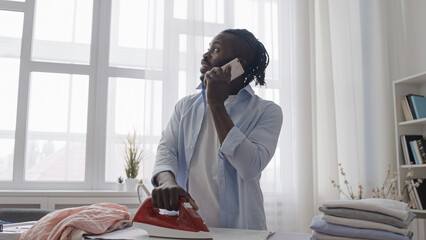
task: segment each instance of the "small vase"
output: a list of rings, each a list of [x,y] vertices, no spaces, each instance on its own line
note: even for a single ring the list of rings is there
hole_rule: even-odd
[[[138,183],[138,179],[125,179],[125,184],[127,193],[128,192],[132,192],[136,191],[136,190]]]
[[[117,183],[117,191],[121,192],[124,191],[124,185],[126,184],[122,183]]]

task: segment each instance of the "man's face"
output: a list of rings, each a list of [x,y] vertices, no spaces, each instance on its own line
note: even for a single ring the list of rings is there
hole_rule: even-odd
[[[224,65],[235,58],[236,56],[233,54],[231,41],[232,42],[234,35],[227,33],[221,33],[215,37],[210,44],[210,46],[207,52],[203,54],[203,58],[201,61],[201,66],[200,71],[203,79],[205,73],[210,70],[214,67],[220,67]]]

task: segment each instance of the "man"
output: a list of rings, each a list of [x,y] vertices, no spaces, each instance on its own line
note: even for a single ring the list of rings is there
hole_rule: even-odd
[[[222,32],[213,39],[208,50],[203,56],[200,69],[202,82],[199,87],[203,90],[197,94],[185,97],[176,104],[174,112],[167,127],[163,132],[158,148],[152,181],[155,188],[152,193],[152,201],[155,206],[171,210],[178,210],[178,197],[186,197],[204,220],[209,227],[219,227],[253,229],[267,229],[263,204],[263,197],[259,182],[262,170],[267,166],[275,151],[282,122],[282,112],[280,107],[271,101],[266,101],[255,95],[249,83],[255,79],[257,84],[264,85],[265,70],[269,61],[269,56],[262,43],[257,40],[252,33],[244,29],[230,29]],[[246,73],[230,82],[230,66],[224,70],[220,67],[237,57],[240,61]]]

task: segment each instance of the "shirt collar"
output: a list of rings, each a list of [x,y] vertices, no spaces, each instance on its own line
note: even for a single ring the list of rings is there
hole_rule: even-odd
[[[252,96],[254,95],[254,91],[250,85],[249,83],[248,85],[244,87],[244,88],[239,91],[237,95],[239,95],[242,91],[246,91],[248,93]],[[197,87],[196,89],[198,90],[201,89],[205,90],[205,87],[202,81]]]
[[[196,88],[197,90],[201,89],[205,89],[205,87],[202,81]]]

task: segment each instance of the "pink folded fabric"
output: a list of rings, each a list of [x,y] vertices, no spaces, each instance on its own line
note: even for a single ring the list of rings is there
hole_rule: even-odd
[[[63,209],[55,211],[47,215],[41,219],[27,231],[20,236],[20,240],[37,240],[41,239],[54,240],[71,239],[74,231],[81,230],[91,234],[101,234],[125,227],[120,223],[126,220],[130,220],[131,216],[126,206],[110,203],[100,203],[87,206]]]

